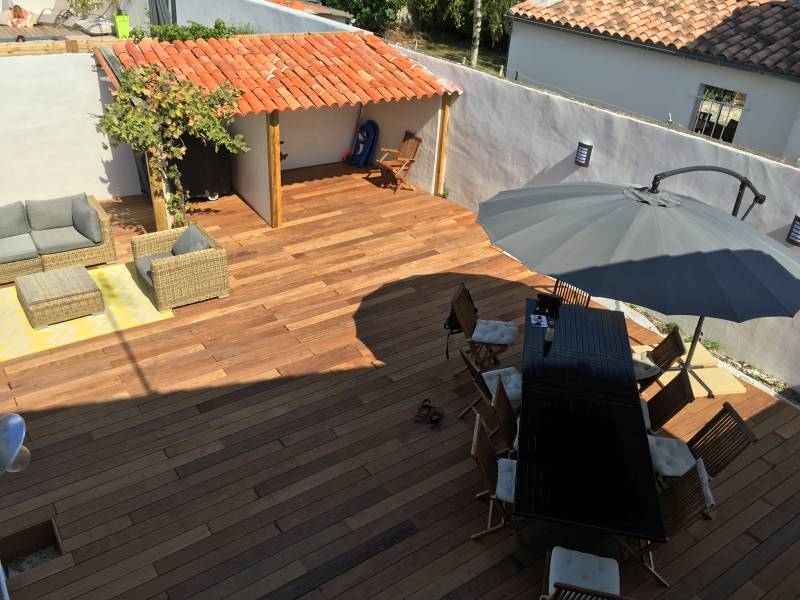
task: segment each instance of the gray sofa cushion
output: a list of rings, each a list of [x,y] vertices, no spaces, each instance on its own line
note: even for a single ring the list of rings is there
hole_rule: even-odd
[[[0,206],[0,238],[4,238],[26,234],[30,231],[25,205],[21,202],[16,202],[6,205]]]
[[[172,253],[177,256],[183,254],[207,249],[211,247],[209,243],[195,224],[190,224],[185,232],[177,239],[172,248]]]
[[[96,210],[89,204],[86,195],[83,194],[72,199],[72,224],[77,230],[81,234],[98,244],[102,242],[102,231],[99,217]]]
[[[31,200],[26,203],[29,221],[32,230],[43,230],[67,227],[72,227],[73,223],[72,216],[72,202],[73,198],[81,195],[75,195],[71,196],[44,200]]]
[[[44,230],[42,231],[33,230],[30,234],[40,254],[50,254],[68,251],[94,246],[94,242],[82,235],[72,226]]]
[[[0,238],[0,264],[2,264],[37,258],[39,254],[30,234],[24,233],[25,234]]]
[[[154,255],[137,258],[134,262],[138,272],[145,281],[152,287],[153,284],[152,279],[152,262],[159,259],[172,257],[174,255],[170,252],[162,252]]]

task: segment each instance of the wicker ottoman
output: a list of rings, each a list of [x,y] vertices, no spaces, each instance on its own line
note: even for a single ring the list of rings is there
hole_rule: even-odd
[[[102,295],[96,283],[83,266],[72,266],[63,268],[20,276],[15,281],[17,297],[33,329],[41,329],[52,324],[94,314],[102,313],[105,309]]]

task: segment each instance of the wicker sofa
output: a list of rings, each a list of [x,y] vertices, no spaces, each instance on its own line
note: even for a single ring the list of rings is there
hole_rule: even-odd
[[[229,279],[226,252],[202,227],[196,225],[209,247],[205,249],[177,255],[171,254],[177,240],[187,231],[187,227],[135,236],[131,240],[131,247],[139,278],[143,285],[152,289],[156,308],[161,311],[213,298],[223,298],[229,296]]]
[[[26,205],[15,203],[19,208],[14,216],[6,213],[14,208],[8,204],[1,208],[0,226],[0,285],[12,282],[19,276],[69,266],[89,266],[114,262],[116,258],[111,222],[107,214],[93,196],[79,195],[44,201],[29,201]],[[75,209],[73,202],[83,204],[84,213],[93,210],[99,219],[98,242],[86,237],[75,226],[75,222],[54,223],[57,227],[49,227],[29,220],[33,204],[51,203],[61,201],[65,208],[68,202]],[[71,218],[65,209],[60,211],[62,220]],[[49,234],[52,239],[59,239],[59,244],[47,243]],[[10,223],[16,218],[18,223]]]

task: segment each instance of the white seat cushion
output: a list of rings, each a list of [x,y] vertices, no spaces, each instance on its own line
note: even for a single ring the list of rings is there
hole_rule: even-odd
[[[517,417],[516,423],[517,427],[516,429],[516,433],[513,446],[514,451],[518,451],[519,449],[519,441],[520,421],[520,417]]]
[[[616,560],[571,550],[556,546],[551,553],[549,576],[549,593],[553,594],[555,590],[554,586],[556,582],[567,584],[605,593],[620,594],[620,584],[619,567]]]
[[[702,459],[697,459],[696,466],[702,486],[707,509],[712,509],[715,505],[715,500],[710,482],[710,478],[706,470]]]
[[[646,430],[649,431],[651,430],[651,423],[648,404],[643,398],[640,398],[640,402],[643,415],[643,418]]]
[[[515,338],[517,331],[517,325],[512,322],[495,321],[478,319],[475,328],[471,337],[472,341],[480,343],[502,345],[511,345]]]
[[[653,362],[649,352],[633,353],[633,363],[635,375],[637,381],[658,375],[662,370]]]
[[[484,380],[491,394],[494,395],[497,387],[497,382],[500,378],[509,400],[517,403],[521,402],[522,392],[522,376],[516,368],[511,367],[493,370],[483,373]]]
[[[499,500],[510,504],[514,504],[516,473],[517,460],[502,458],[498,460],[498,474],[495,495]]]
[[[648,438],[652,462],[655,472],[665,477],[678,477],[683,475],[695,466],[696,460],[692,454],[687,444],[680,440],[672,438],[668,438],[648,435]]]

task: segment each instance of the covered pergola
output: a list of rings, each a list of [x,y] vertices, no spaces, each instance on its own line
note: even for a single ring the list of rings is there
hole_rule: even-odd
[[[386,122],[387,136],[380,140],[380,145],[396,147],[403,129],[425,129],[421,155],[427,158],[428,166],[421,169],[428,193],[441,193],[444,185],[444,171],[450,99],[458,90],[374,35],[364,32],[332,32],[324,33],[254,35],[220,39],[166,42],[145,39],[137,44],[130,41],[95,51],[97,59],[116,87],[122,70],[140,66],[157,65],[172,69],[177,75],[210,89],[227,80],[241,91],[234,132],[243,133],[251,146],[251,152],[245,157],[234,156],[234,186],[241,197],[273,227],[280,227],[282,220],[281,175],[281,113],[296,113],[287,118],[284,134],[295,150],[289,152],[293,167],[334,162],[352,142],[359,123],[369,118]],[[163,201],[153,198],[157,218]],[[386,103],[393,103],[397,110],[391,112]]]

